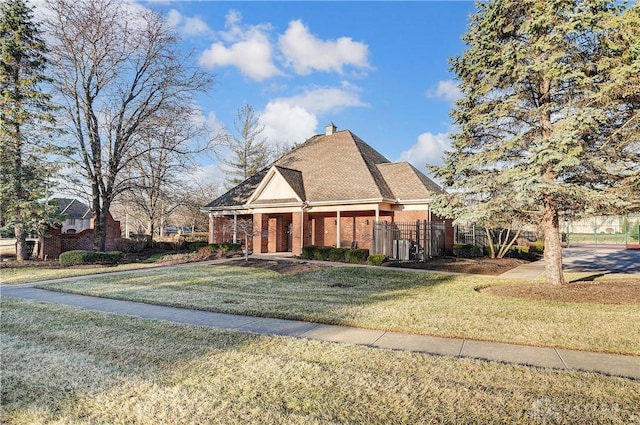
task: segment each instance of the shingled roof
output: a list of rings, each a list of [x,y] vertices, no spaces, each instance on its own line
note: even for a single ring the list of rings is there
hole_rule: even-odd
[[[408,163],[392,163],[348,129],[330,134],[316,135],[286,154],[269,166],[204,207],[209,210],[218,210],[245,206],[253,193],[273,166],[277,167],[278,171],[302,200],[311,203],[325,203],[351,201],[394,202],[399,199],[406,200],[422,200],[429,199],[433,193],[440,193],[441,189],[431,180]]]
[[[63,215],[68,219],[86,219],[92,217],[92,212],[90,207],[75,199],[65,198],[56,198],[54,199],[58,204],[59,212]]]

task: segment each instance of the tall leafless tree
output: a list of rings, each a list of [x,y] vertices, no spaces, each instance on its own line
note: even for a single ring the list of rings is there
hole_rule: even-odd
[[[157,226],[162,227],[163,219],[179,207],[187,202],[189,190],[184,188],[180,178],[192,165],[194,155],[210,148],[211,142],[205,139],[206,130],[204,125],[200,125],[191,118],[196,114],[190,106],[162,108],[140,131],[140,140],[136,147],[136,152],[127,168],[127,176],[130,180],[129,189],[124,197],[124,202],[131,204],[144,216],[149,244]]]
[[[177,50],[178,38],[160,15],[133,3],[116,0],[51,0],[48,4],[51,11],[46,27],[50,40],[50,56],[57,93],[61,99],[66,121],[74,140],[68,142],[76,147],[75,161],[91,188],[91,203],[95,224],[94,249],[105,250],[107,217],[114,199],[132,187],[132,181],[126,171],[138,155],[142,154],[140,144],[145,136],[143,131],[162,109],[179,108],[191,104],[194,93],[207,90],[213,82],[211,77],[191,66],[190,61]]]

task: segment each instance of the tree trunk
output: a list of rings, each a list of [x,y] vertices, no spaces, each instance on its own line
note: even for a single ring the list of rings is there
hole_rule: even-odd
[[[546,283],[550,285],[563,285],[565,282],[562,267],[562,249],[560,235],[558,212],[556,201],[551,196],[547,196],[543,202],[543,209],[542,226],[544,234],[544,255],[546,279]]]
[[[19,222],[14,225],[14,232],[16,240],[16,261],[23,261],[29,258],[29,254],[27,251],[27,247],[26,238],[27,234],[24,230],[22,225],[20,221],[21,217],[18,215],[18,211],[16,211],[16,218]],[[20,208],[16,208],[17,210]]]
[[[147,224],[147,235],[146,240],[147,238],[146,247],[148,248],[152,248],[153,246],[153,236],[155,228],[154,223],[154,218],[150,217]]]

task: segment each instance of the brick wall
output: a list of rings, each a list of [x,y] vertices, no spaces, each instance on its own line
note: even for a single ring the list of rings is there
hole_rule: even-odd
[[[61,233],[61,226],[51,227],[47,231],[48,236],[40,239],[38,258],[57,259],[62,252],[73,250],[93,250],[94,229],[87,229],[77,234]],[[107,237],[105,247],[106,251],[119,250],[121,246],[121,235],[120,222],[115,220],[109,215],[107,221]]]

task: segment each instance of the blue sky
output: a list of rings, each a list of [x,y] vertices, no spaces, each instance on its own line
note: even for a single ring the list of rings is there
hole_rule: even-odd
[[[216,82],[212,91],[198,98],[203,114],[213,126],[231,129],[239,107],[249,103],[259,114],[268,142],[283,144],[299,143],[323,131],[326,124],[332,122],[340,129],[349,129],[392,161],[408,160],[424,172],[424,163],[439,163],[443,149],[448,145],[447,134],[451,131],[450,108],[458,93],[449,68],[448,58],[459,54],[465,49],[460,37],[466,31],[469,14],[475,10],[472,1],[413,1],[401,2],[379,1],[371,2],[349,1],[307,2],[279,1],[237,2],[215,1],[142,3],[164,15],[181,36],[184,49],[193,52],[199,65],[214,74]],[[202,158],[201,163],[207,173],[215,173],[215,160]]]

